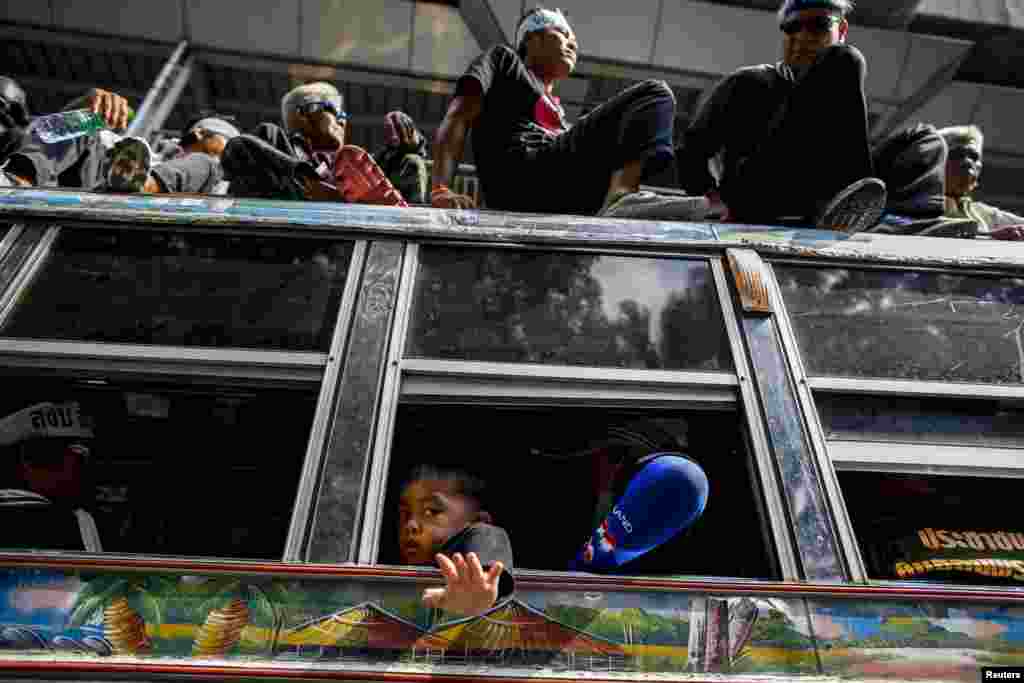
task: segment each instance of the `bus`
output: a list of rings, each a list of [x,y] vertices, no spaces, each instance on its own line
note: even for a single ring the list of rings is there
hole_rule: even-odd
[[[670,222],[182,196],[126,195],[0,188],[0,417],[37,405],[74,403],[93,420],[88,503],[100,543],[91,551],[56,550],[41,525],[30,548],[0,547],[0,671],[6,677],[193,680],[512,681],[977,680],[983,668],[1024,664],[1024,528],[1013,512],[1024,460],[1024,247],[990,241],[826,232],[792,227]],[[480,616],[464,617],[424,606],[420,594],[442,578],[433,568],[402,566],[398,561],[396,499],[402,478],[417,463],[470,464],[491,482],[488,509],[515,545],[515,591]],[[707,510],[694,526],[612,576],[566,570],[592,522],[594,453],[623,433],[652,434],[698,461],[711,482]]]

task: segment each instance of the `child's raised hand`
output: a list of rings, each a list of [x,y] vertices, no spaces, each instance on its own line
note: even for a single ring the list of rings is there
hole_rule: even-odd
[[[451,559],[442,554],[436,555],[436,560],[446,582],[444,588],[427,588],[423,594],[423,603],[428,606],[467,616],[477,616],[484,613],[493,606],[497,598],[499,581],[503,568],[502,562],[496,560],[488,572],[484,570],[476,554],[471,552],[464,557],[459,553],[454,553]]]

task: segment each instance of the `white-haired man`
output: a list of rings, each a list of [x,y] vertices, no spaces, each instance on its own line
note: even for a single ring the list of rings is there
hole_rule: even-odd
[[[570,127],[554,90],[556,83],[569,77],[576,65],[578,48],[575,34],[561,10],[537,7],[523,15],[517,27],[514,48],[498,44],[476,59],[457,83],[455,95],[436,134],[433,151],[432,205],[441,208],[467,208],[474,205],[471,198],[451,192],[448,186],[464,150],[466,136],[472,129],[475,160],[488,207],[502,210],[644,218],[681,219],[702,217],[707,204],[703,197],[670,197],[639,191],[641,180],[671,166],[674,153],[672,140],[675,111],[675,96],[664,82],[649,80],[635,85],[595,109]]]
[[[367,152],[353,145],[346,145],[347,115],[340,92],[331,83],[318,82],[301,85],[288,92],[281,100],[282,128],[272,123],[261,124],[252,135],[240,135],[225,147],[222,163],[230,183],[229,193],[233,196],[365,203],[398,206],[408,205]]]
[[[976,125],[946,127],[938,132],[947,143],[945,217],[957,219],[971,219],[977,226],[979,234],[1002,240],[1024,240],[1024,217],[997,208],[974,200],[973,194],[979,185],[983,162],[984,135]]]
[[[685,132],[677,155],[681,186],[689,193],[705,195],[721,209],[726,219],[750,223],[777,223],[791,218],[824,229],[856,232],[876,225],[885,205],[885,185],[874,176],[868,136],[864,82],[867,66],[861,52],[846,43],[853,0],[784,0],[777,15],[782,35],[783,60],[778,63],[744,67],[723,79],[712,91]],[[717,180],[709,171],[709,161],[720,155],[722,171]]]
[[[88,502],[87,464],[94,435],[91,419],[82,412],[77,402],[55,403],[44,402],[25,407],[0,419],[0,457],[4,457],[3,469],[10,473],[9,488],[0,489],[0,547],[48,550],[80,550],[100,553],[103,547],[92,515],[84,509]]]

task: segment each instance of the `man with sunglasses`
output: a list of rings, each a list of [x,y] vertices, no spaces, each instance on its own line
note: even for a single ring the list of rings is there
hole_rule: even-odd
[[[58,403],[45,402],[26,407],[0,419],[0,455],[9,474],[11,488],[0,489],[0,548],[7,548],[103,552],[94,519],[82,506],[88,502],[87,463],[94,434],[90,418],[82,413],[78,402]]]
[[[467,134],[472,130],[476,165],[489,209],[604,216],[621,218],[690,219],[702,217],[707,204],[703,197],[672,197],[639,190],[642,181],[671,165],[674,154],[672,142],[676,98],[665,82],[648,80],[631,87],[595,109],[570,126],[555,91],[556,83],[569,77],[576,66],[578,50],[576,35],[561,10],[537,7],[523,15],[516,29],[514,46],[496,45],[475,60],[457,83],[455,95],[434,140],[433,155],[432,206],[439,208],[472,208],[472,198],[452,192],[448,186],[464,150]]]
[[[689,193],[706,195],[727,220],[750,223],[777,223],[792,220],[822,229],[856,232],[875,226],[885,205],[885,185],[874,176],[868,137],[864,83],[866,68],[864,57],[856,48],[846,45],[853,0],[784,0],[777,15],[782,34],[783,60],[777,63],[741,68],[718,83],[687,128],[677,155],[681,186]],[[710,173],[709,160],[719,161],[721,169],[718,179]]]
[[[945,128],[938,131],[945,141],[948,149],[945,171],[946,180],[945,217],[952,219],[969,219],[976,223],[978,234],[1001,240],[1024,240],[1024,218],[1014,214],[974,200],[973,194],[979,185],[983,162],[984,135],[978,127],[972,125]]]
[[[407,206],[405,201],[366,151],[352,145],[346,145],[347,115],[340,92],[331,83],[317,82],[297,86],[282,98],[281,109],[283,128],[271,123],[260,124],[252,135],[240,135],[225,147],[222,163],[230,185],[229,194],[238,197],[347,202]]]

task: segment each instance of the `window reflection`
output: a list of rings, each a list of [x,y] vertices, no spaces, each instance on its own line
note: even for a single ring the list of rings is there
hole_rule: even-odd
[[[47,260],[2,329],[3,336],[131,343],[327,351],[347,273],[351,249],[348,243],[162,232],[65,229],[54,245]]]
[[[1020,383],[1024,370],[1024,279],[983,277],[945,273],[776,266],[776,274],[808,369],[813,374],[995,383]]]
[[[642,258],[529,251],[497,251],[439,248],[422,250],[417,280],[408,355],[438,358],[617,367],[727,371],[733,368],[711,270],[705,261]]]

